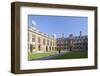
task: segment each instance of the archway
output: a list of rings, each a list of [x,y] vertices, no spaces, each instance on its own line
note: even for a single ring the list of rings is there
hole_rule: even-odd
[[[39,44],[38,48],[40,52],[41,49],[41,46]]]
[[[46,51],[48,51],[48,46],[46,46]]]

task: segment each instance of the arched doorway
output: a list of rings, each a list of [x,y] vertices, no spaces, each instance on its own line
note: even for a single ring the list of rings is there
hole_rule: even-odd
[[[41,46],[39,44],[38,48],[40,52],[41,49]]]
[[[51,51],[51,47],[49,47],[49,51]]]
[[[55,50],[53,48],[52,46],[52,50]]]
[[[48,51],[48,46],[46,46],[46,51]]]

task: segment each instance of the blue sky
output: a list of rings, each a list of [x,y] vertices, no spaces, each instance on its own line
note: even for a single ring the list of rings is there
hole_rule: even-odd
[[[69,34],[73,34],[74,36],[78,36],[80,31],[82,31],[83,36],[84,35],[87,35],[88,33],[88,18],[86,17],[79,17],[75,16],[77,17],[73,16],[54,16],[40,15],[28,15],[28,26],[32,26],[32,23],[35,24],[35,27],[42,32],[43,32],[49,35],[55,34],[58,36],[56,37],[61,37],[62,34],[66,35],[64,36],[67,37],[69,36]]]

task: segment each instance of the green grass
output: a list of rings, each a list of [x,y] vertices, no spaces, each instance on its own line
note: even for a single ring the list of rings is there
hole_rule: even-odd
[[[73,52],[70,52],[65,54],[61,56],[58,56],[54,59],[76,59],[83,58],[87,58],[88,56],[88,55],[87,51],[79,52],[81,51],[77,51]]]
[[[82,52],[78,51],[71,51],[73,52],[68,52],[61,56],[57,56],[53,59],[73,59],[86,58],[88,57],[88,55],[87,51],[80,51]],[[34,60],[45,57],[52,56],[56,56],[54,55],[58,54],[58,52],[48,52],[44,53],[28,53],[28,60]]]
[[[32,60],[41,58],[51,56],[57,54],[54,52],[49,52],[45,53],[28,53],[28,60]]]

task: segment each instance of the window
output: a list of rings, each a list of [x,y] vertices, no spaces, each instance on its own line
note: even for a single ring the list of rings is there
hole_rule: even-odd
[[[43,43],[45,46],[45,39],[43,39]]]
[[[38,39],[38,43],[40,43],[40,36]]]
[[[52,45],[52,41],[51,40],[50,45]]]
[[[35,35],[32,35],[32,42],[35,42]]]
[[[34,50],[35,49],[35,45],[32,45],[32,49]]]
[[[49,45],[49,40],[47,40],[47,44]]]

